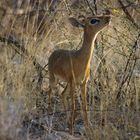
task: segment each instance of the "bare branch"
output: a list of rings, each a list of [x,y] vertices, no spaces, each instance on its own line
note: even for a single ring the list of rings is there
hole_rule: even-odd
[[[121,92],[123,87],[126,82],[127,82],[127,87],[129,84],[130,80],[132,76],[133,71],[135,67],[137,59],[134,59],[134,63],[133,61],[131,65],[131,60],[130,62],[132,55],[134,58],[135,54],[136,50],[137,50],[139,37],[140,37],[140,33],[139,33],[137,38],[133,46],[132,47],[133,49],[131,53],[130,54],[125,67],[124,70],[123,74],[122,75],[121,80],[119,84],[119,87],[118,87],[116,99],[119,99],[121,96],[122,92]],[[129,70],[129,73],[126,72]]]
[[[118,0],[119,3],[122,9],[126,15],[129,20],[133,23],[135,27],[139,29],[140,27],[139,26],[135,21],[128,11],[127,8],[126,6],[125,8],[125,6],[121,0]]]

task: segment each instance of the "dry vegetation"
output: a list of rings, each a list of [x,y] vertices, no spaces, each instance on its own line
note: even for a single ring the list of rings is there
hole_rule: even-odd
[[[97,140],[140,140],[140,44],[140,0],[107,0],[103,2],[102,0],[97,1],[93,0],[53,0],[52,4],[50,0],[1,0],[0,3],[0,64],[0,140],[55,140],[80,140],[84,139]],[[105,29],[98,37],[96,42],[91,71],[91,78],[88,84],[88,98],[87,96],[89,110],[88,111],[91,126],[90,132],[84,128],[79,106],[80,104],[80,97],[77,98],[77,116],[75,128],[75,136],[69,135],[66,120],[66,112],[64,112],[61,97],[59,94],[53,95],[53,113],[49,114],[47,107],[48,95],[47,97],[48,80],[47,66],[43,67],[48,63],[48,58],[53,50],[60,48],[69,49],[77,49],[80,47],[82,40],[82,29],[76,29],[69,24],[67,18],[72,15],[76,17],[82,14],[86,15],[94,12],[101,13],[106,9],[110,9],[114,17],[113,18],[110,26]],[[62,92],[65,83],[60,82],[58,93]],[[67,97],[68,105],[70,102],[69,95]],[[70,107],[67,112],[69,115]],[[79,92],[78,87],[76,92]]]

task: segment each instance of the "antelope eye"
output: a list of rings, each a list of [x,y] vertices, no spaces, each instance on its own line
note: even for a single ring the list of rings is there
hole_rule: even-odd
[[[97,19],[93,19],[89,22],[92,24],[99,23],[101,21]]]

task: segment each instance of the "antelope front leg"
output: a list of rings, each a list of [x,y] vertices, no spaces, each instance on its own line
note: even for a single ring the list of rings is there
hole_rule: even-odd
[[[49,85],[48,98],[48,108],[49,114],[52,110],[52,105],[51,100],[51,96],[53,93],[52,92],[53,90],[56,86],[57,82],[53,73],[49,72]]]
[[[75,117],[75,98],[74,94],[75,92],[75,88],[74,83],[71,83],[70,85],[70,89],[71,103],[72,109],[71,113],[70,126],[70,132],[73,136],[73,132]]]
[[[85,85],[87,85],[85,81],[83,84],[82,82],[81,88],[81,92],[82,104],[82,108],[83,114],[84,124],[87,126],[89,126],[88,116],[87,113],[87,92],[86,94],[87,91],[86,90],[87,86]]]
[[[68,83],[65,88],[62,93],[61,92],[63,103],[64,111],[67,115],[67,110],[66,97],[66,92],[69,85]]]
[[[52,89],[53,88],[49,87],[48,96],[48,111],[50,114],[52,110],[51,107],[52,103],[51,105],[51,99]]]

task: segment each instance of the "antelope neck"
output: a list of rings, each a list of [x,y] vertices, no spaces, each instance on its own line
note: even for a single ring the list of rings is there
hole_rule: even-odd
[[[92,56],[94,48],[94,44],[97,34],[97,33],[90,34],[90,33],[85,31],[84,33],[84,37],[83,44],[79,51],[80,51],[80,55],[84,62],[87,63],[89,62]]]

